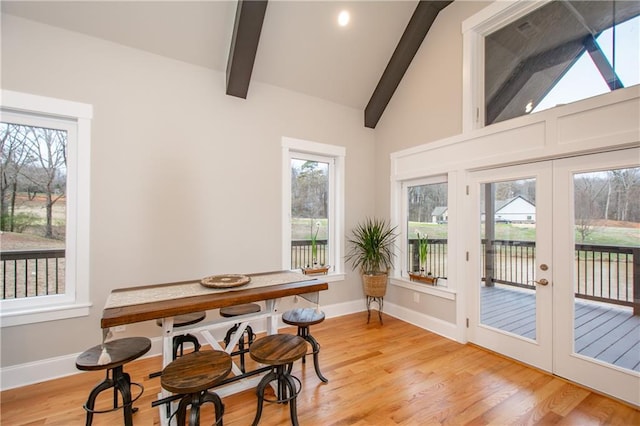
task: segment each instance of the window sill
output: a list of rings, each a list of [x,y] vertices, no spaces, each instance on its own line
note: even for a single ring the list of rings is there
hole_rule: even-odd
[[[449,300],[455,300],[457,292],[455,290],[448,288],[439,286],[435,286],[417,283],[403,277],[391,277],[390,284],[410,290],[438,297]]]
[[[64,319],[79,317],[89,315],[89,309],[92,305],[89,303],[73,304],[54,306],[50,306],[34,308],[28,308],[10,311],[4,310],[0,313],[0,328],[8,327]]]
[[[346,277],[345,273],[330,272],[327,274],[312,274],[306,275],[310,280],[312,279],[316,279],[320,281],[333,282],[344,281]],[[299,269],[295,271],[300,271]]]

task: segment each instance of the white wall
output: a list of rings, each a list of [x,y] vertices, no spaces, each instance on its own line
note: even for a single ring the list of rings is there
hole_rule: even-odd
[[[8,15],[2,15],[2,89],[87,103],[94,106],[91,167],[91,261],[90,288],[92,305],[90,317],[3,328],[1,332],[1,364],[2,368],[77,353],[100,342],[100,315],[107,296],[113,288],[197,278],[216,273],[245,273],[280,269],[281,218],[281,137],[286,136],[346,147],[346,229],[373,210],[375,194],[369,182],[373,181],[374,142],[372,130],[364,128],[362,112],[271,86],[252,82],[247,101],[224,95],[224,74]],[[331,283],[329,291],[321,293],[322,305],[348,302],[363,298],[359,276],[351,273],[345,282]],[[127,327],[126,335],[160,336],[159,328],[150,322]]]
[[[375,166],[376,170],[376,214],[389,217],[390,199],[390,154],[400,150],[434,141],[462,133],[462,38],[461,25],[463,21],[488,5],[490,2],[455,1],[441,11],[422,44],[375,130],[376,148]],[[404,289],[396,287],[391,287],[387,298],[390,302],[449,323],[456,322],[455,300],[425,295],[418,303],[414,302],[411,293]]]

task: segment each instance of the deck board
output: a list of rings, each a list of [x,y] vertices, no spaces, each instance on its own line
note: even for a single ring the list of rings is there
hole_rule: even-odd
[[[640,316],[634,316],[630,308],[576,299],[574,310],[574,346],[576,353],[624,368],[640,372]],[[536,337],[535,308],[535,292],[522,289],[511,289],[505,286],[498,285],[493,287],[481,286],[481,322],[486,325],[532,339]]]

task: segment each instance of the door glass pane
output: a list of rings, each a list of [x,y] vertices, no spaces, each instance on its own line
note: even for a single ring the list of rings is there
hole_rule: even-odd
[[[492,327],[528,338],[536,340],[536,302],[534,281],[535,265],[536,216],[535,178],[518,180],[488,183],[481,185],[481,233],[482,273],[480,305],[480,323]]]
[[[574,351],[579,354],[627,369],[640,371],[640,307],[637,303],[640,291],[640,167],[574,174],[575,265],[574,271]]]

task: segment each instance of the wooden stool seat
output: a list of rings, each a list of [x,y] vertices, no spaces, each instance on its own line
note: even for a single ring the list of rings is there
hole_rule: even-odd
[[[283,313],[282,318],[283,322],[290,325],[301,326],[306,327],[323,322],[325,318],[324,312],[311,308],[298,308],[290,310]]]
[[[188,353],[170,363],[163,371],[161,377],[161,385],[164,389],[177,394],[184,395],[181,399],[176,413],[179,426],[185,424],[187,406],[191,405],[189,425],[194,426],[199,425],[200,406],[207,402],[213,403],[215,408],[216,425],[221,425],[224,406],[219,396],[208,390],[223,380],[231,370],[231,356],[224,351],[212,350]]]
[[[309,326],[320,323],[326,318],[324,312],[311,308],[296,308],[283,313],[282,318],[283,322],[287,324],[297,326],[297,335],[305,339],[311,345],[314,362],[314,367],[316,374],[320,380],[326,383],[328,379],[322,375],[319,365],[319,356],[320,346],[316,339],[311,334],[309,330]],[[304,364],[306,361],[304,355],[301,360]]]
[[[233,317],[247,314],[260,312],[261,308],[259,304],[253,303],[246,304],[236,305],[220,308],[219,312],[222,317]]]
[[[296,400],[300,388],[296,388],[296,380],[300,386],[300,380],[291,375],[288,366],[305,355],[307,348],[306,340],[299,336],[287,334],[276,334],[263,337],[255,341],[250,348],[250,356],[257,362],[273,366],[273,369],[262,378],[256,389],[258,404],[255,417],[252,425],[257,426],[262,415],[263,401],[282,403],[289,403],[291,421],[294,426],[298,426]],[[265,388],[273,381],[277,381],[277,399],[269,400],[265,398]]]
[[[142,394],[144,389],[141,384],[131,382],[129,374],[124,372],[123,365],[142,356],[151,349],[151,340],[144,337],[130,337],[111,341],[101,345],[97,345],[87,350],[78,356],[76,360],[76,368],[85,371],[106,370],[106,376],[104,380],[93,388],[83,408],[87,411],[86,426],[92,425],[93,414],[108,412],[123,408],[124,422],[126,426],[133,426],[132,414],[137,410],[131,406]],[[95,411],[95,400],[101,392],[113,387],[114,401],[113,409],[101,411]],[[110,362],[99,363],[104,348],[110,357]],[[136,397],[132,399],[131,390],[131,385],[138,387],[140,391]],[[122,398],[122,405],[118,405],[118,391]]]
[[[255,335],[251,327],[248,324],[245,330],[238,340],[238,351],[231,352],[232,356],[240,355],[240,369],[242,373],[245,373],[245,355],[248,351],[255,338]],[[261,305],[254,303],[249,303],[247,304],[236,305],[224,307],[219,310],[221,317],[229,318],[253,313],[257,313],[261,311]],[[224,339],[225,347],[228,347],[231,341],[232,335],[238,331],[241,324],[237,323],[227,331]],[[248,338],[245,341],[245,332]]]
[[[180,315],[174,317],[173,327],[176,328],[182,327],[194,324],[203,321],[206,317],[206,312],[202,311],[201,312],[197,312]],[[155,323],[159,326],[162,326],[162,319],[157,319]]]

